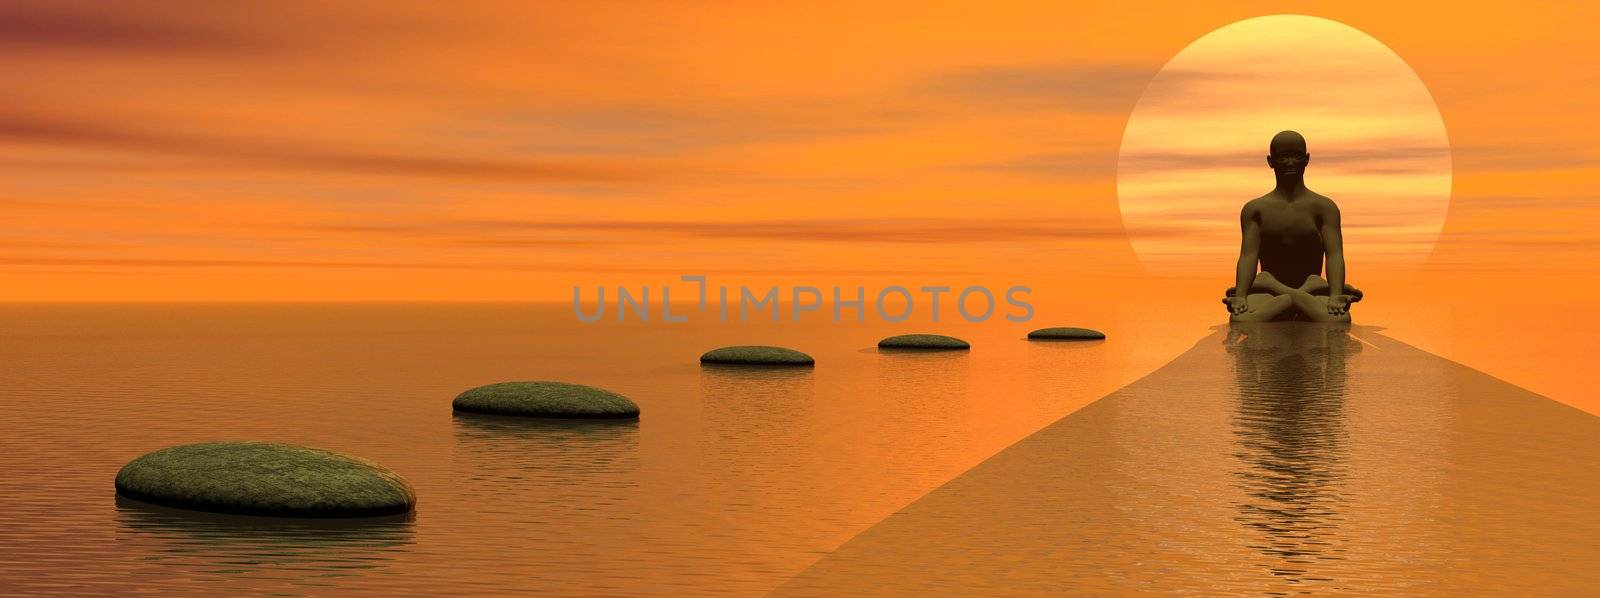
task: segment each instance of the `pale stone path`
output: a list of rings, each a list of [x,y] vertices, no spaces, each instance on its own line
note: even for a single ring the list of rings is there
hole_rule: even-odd
[[[1363,328],[1336,330],[1314,324],[1284,323],[1212,334],[1167,366],[1026,438],[865,531],[777,590],[777,595],[960,595],[1189,593],[1211,595],[1347,592],[1359,594],[1576,595],[1600,588],[1600,584],[1600,419]]]

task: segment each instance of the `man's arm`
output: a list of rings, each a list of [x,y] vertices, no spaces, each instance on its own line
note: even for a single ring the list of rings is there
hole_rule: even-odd
[[[1235,314],[1244,313],[1248,309],[1246,300],[1256,275],[1259,258],[1259,224],[1249,203],[1241,210],[1241,248],[1236,270],[1235,295],[1231,302],[1230,309]]]
[[[1329,289],[1328,313],[1335,316],[1344,314],[1348,306],[1344,293],[1346,268],[1342,245],[1341,216],[1337,207],[1332,201],[1327,201],[1322,213],[1321,232],[1325,254],[1326,271]]]

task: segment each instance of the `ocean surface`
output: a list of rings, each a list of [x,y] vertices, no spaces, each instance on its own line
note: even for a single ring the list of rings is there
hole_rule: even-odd
[[[1446,566],[1516,589],[1564,588],[1594,580],[1574,564],[1596,556],[1595,417],[1494,380],[1359,327],[1337,338],[1278,338],[1270,351],[1214,330],[1220,306],[1157,305],[1025,323],[578,323],[567,304],[0,305],[0,592],[12,594],[171,592],[217,594],[529,593],[571,595],[831,593],[866,582],[927,592],[913,580],[943,579],[946,593],[1051,588],[1048,572],[1125,563],[1125,575],[1080,576],[1087,591],[1185,588],[1198,594],[1427,589],[1398,581]],[[407,517],[336,523],[199,515],[117,499],[111,480],[125,462],[160,447],[207,440],[276,440],[342,451],[392,467],[416,487],[419,507]],[[452,415],[449,400],[466,388],[497,381],[542,379],[598,385],[632,397],[643,410],[638,423],[545,423]],[[815,369],[772,371],[700,367],[698,354],[727,344],[779,344],[815,355]],[[954,334],[973,342],[970,353],[880,353],[877,338],[910,331]],[[1088,325],[1109,333],[1102,343],[1031,343],[1025,331],[1048,325]],[[939,560],[938,547],[970,546],[1011,563],[994,586],[992,560]],[[1040,498],[1041,487],[1061,494],[1061,520],[1045,525],[1018,501]],[[948,506],[985,502],[967,528],[937,526]],[[1110,394],[1150,374],[1133,400]],[[941,503],[957,487],[994,493]],[[1012,477],[992,475],[997,462],[1023,464]],[[1097,559],[1059,559],[1074,549]],[[895,548],[919,536],[922,550]],[[939,562],[946,573],[913,572]]]

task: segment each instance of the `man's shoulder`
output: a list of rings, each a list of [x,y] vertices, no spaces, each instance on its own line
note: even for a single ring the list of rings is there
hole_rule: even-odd
[[[1242,211],[1247,212],[1257,211],[1262,205],[1272,200],[1273,194],[1269,193],[1247,201],[1242,207]]]
[[[1314,205],[1322,209],[1337,211],[1339,206],[1330,198],[1319,193],[1307,190]]]

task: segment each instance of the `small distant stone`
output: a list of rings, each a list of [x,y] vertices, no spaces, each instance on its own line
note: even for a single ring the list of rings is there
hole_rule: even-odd
[[[595,387],[554,381],[513,381],[486,385],[464,391],[453,400],[452,407],[457,411],[484,414],[529,417],[575,419],[629,419],[639,417],[639,408],[633,401],[616,393]]]
[[[1071,327],[1055,327],[1035,330],[1028,334],[1029,340],[1101,340],[1105,338],[1104,333],[1091,329]]]
[[[930,334],[904,334],[885,338],[879,341],[878,348],[903,349],[940,350],[965,350],[970,348],[969,343],[959,338],[944,335]]]
[[[715,349],[704,353],[700,359],[702,364],[763,365],[772,366],[811,366],[815,364],[812,357],[802,352],[786,348],[770,346],[729,346]]]
[[[261,516],[296,517],[355,517],[393,515],[411,511],[417,499],[410,485],[393,471],[354,457],[325,450],[272,442],[206,442],[165,448],[144,455],[126,464],[115,477],[116,493],[131,499],[162,506],[211,512]]]

